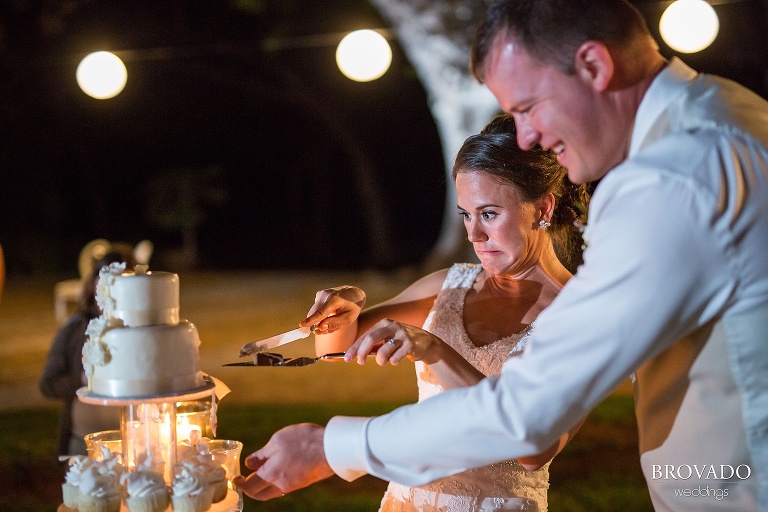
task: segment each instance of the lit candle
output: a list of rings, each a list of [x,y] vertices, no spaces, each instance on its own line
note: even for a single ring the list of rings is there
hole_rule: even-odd
[[[190,418],[185,415],[180,415],[180,417],[177,421],[176,431],[177,433],[177,442],[187,441],[191,441],[191,433],[196,430],[200,436],[202,433],[201,426],[194,424],[190,423]]]

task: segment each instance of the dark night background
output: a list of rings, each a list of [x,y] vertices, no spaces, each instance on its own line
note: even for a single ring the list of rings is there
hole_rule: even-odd
[[[79,7],[56,29],[41,30],[40,8],[5,1],[2,17],[14,17],[6,26],[0,105],[3,129],[0,138],[0,242],[5,250],[8,274],[74,270],[79,250],[91,239],[102,237],[134,243],[146,237],[155,243],[155,260],[181,247],[180,235],[151,221],[152,203],[173,201],[157,195],[168,179],[221,193],[225,197],[201,203],[203,217],[197,230],[200,268],[357,268],[377,264],[390,267],[420,261],[436,239],[444,201],[443,162],[436,127],[428,109],[423,87],[393,40],[393,67],[379,80],[363,84],[350,81],[336,69],[334,35],[359,28],[385,28],[377,12],[366,2],[283,2],[240,4],[204,1],[148,2],[93,1]],[[115,51],[125,61],[129,79],[123,92],[112,100],[94,100],[80,91],[73,77],[80,58],[97,48]],[[394,255],[386,262],[371,250],[362,193],[377,188],[385,204]],[[362,183],[356,170],[361,162],[372,169],[376,183]]]
[[[337,34],[360,28],[388,28],[376,10],[364,0],[324,1],[194,0],[156,1],[3,1],[0,7],[0,244],[4,249],[8,274],[75,273],[77,256],[84,243],[100,237],[133,243],[146,238],[155,242],[154,261],[172,271],[182,244],[181,232],[156,222],[165,215],[191,218],[178,200],[193,197],[199,269],[390,268],[422,262],[437,238],[444,204],[444,165],[437,130],[421,83],[392,37],[393,65],[381,79],[363,84],[350,81],[338,71],[334,59]],[[698,70],[720,74],[739,81],[765,97],[768,86],[765,1],[715,1],[721,21],[721,33],[711,48],[683,59]],[[129,68],[126,89],[114,99],[99,101],[80,92],[73,75],[82,56],[96,50],[114,50]],[[367,200],[373,193],[385,207],[384,231],[389,252],[376,245]],[[667,2],[636,1],[654,30]],[[191,190],[191,196],[165,196],[157,192],[177,189]]]

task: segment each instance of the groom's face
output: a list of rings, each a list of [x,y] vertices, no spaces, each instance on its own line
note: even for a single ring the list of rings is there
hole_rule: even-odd
[[[601,93],[595,90],[592,83],[579,73],[567,74],[551,64],[541,62],[532,57],[511,38],[499,36],[486,60],[484,82],[496,98],[503,110],[514,117],[518,133],[518,143],[521,148],[527,150],[539,145],[556,153],[559,163],[568,169],[569,179],[576,184],[600,179],[615,163],[610,156],[615,154],[615,144],[611,141],[610,124],[600,117]]]

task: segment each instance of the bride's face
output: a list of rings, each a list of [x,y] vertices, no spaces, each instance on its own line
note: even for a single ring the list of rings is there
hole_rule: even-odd
[[[491,275],[508,274],[517,274],[527,270],[536,263],[542,242],[543,232],[538,229],[538,219],[536,204],[522,201],[519,192],[515,187],[481,171],[458,173],[455,183],[457,191],[459,212],[464,218],[464,224],[470,241],[485,271]]]

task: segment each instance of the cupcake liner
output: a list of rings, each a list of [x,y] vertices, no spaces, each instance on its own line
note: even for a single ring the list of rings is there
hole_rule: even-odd
[[[81,493],[78,498],[77,507],[78,512],[120,512],[121,500],[119,495],[107,497],[96,497],[88,495],[84,495]]]
[[[63,502],[66,507],[73,509],[77,509],[77,505],[79,492],[78,487],[72,484],[64,483],[62,487]]]
[[[210,509],[212,504],[213,492],[213,488],[207,485],[198,495],[185,495],[181,496],[173,495],[171,497],[174,512],[204,512]]]
[[[208,485],[213,488],[213,495],[212,502],[217,503],[221,501],[226,497],[228,489],[227,480],[220,480],[218,481],[210,482]]]
[[[126,506],[130,512],[161,512],[165,511],[169,503],[169,496],[166,489],[157,489],[143,496],[126,497]]]

